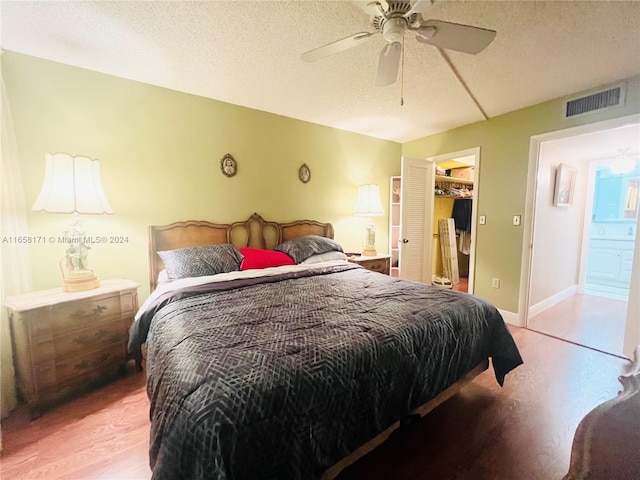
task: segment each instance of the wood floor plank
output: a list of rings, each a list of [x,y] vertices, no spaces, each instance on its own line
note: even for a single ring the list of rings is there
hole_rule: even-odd
[[[595,406],[616,395],[621,388],[616,378],[630,367],[630,362],[528,330],[511,327],[525,363],[507,376],[504,388],[499,387],[490,369],[479,376],[466,388],[415,424],[404,427],[393,434],[387,442],[344,471],[338,478],[342,480],[368,479],[403,480],[439,479],[473,480],[492,479],[560,479],[568,469],[572,439],[580,419]],[[2,423],[4,449],[1,456],[0,478],[34,480],[149,480],[151,475],[148,465],[149,418],[144,375],[131,371],[125,378],[58,407],[31,421],[23,406]]]
[[[531,318],[528,325],[530,329],[595,349],[616,355],[622,356],[627,312],[627,301],[592,295],[574,294],[548,309]]]

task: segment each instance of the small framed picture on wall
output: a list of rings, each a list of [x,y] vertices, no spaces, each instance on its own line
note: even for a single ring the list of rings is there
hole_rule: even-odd
[[[556,170],[554,195],[553,200],[553,205],[559,207],[569,207],[573,205],[577,169],[567,164],[561,163]]]

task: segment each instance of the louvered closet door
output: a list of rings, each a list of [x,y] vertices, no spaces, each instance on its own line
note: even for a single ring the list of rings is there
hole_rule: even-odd
[[[432,225],[433,213],[434,163],[428,160],[403,157],[401,171],[401,210],[400,259],[400,278],[431,284],[432,267],[431,263]]]

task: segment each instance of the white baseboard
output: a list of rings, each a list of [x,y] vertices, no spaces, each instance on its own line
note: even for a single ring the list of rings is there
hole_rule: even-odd
[[[501,310],[499,308],[499,312],[502,316],[505,322],[508,324],[521,327],[524,326],[520,321],[517,313]]]
[[[576,294],[577,292],[577,285],[573,285],[541,301],[534,305],[529,308],[529,318],[532,318],[539,314],[556,305],[562,301]]]

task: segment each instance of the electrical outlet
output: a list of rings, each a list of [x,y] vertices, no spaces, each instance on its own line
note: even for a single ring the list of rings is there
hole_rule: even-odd
[[[514,215],[513,217],[512,224],[515,226],[520,226],[521,222],[521,216],[519,215]]]
[[[492,281],[492,287],[498,289],[500,288],[500,279],[496,278],[493,278]]]
[[[486,216],[484,215],[480,215],[479,218],[479,224],[481,225],[485,225],[486,223]]]

